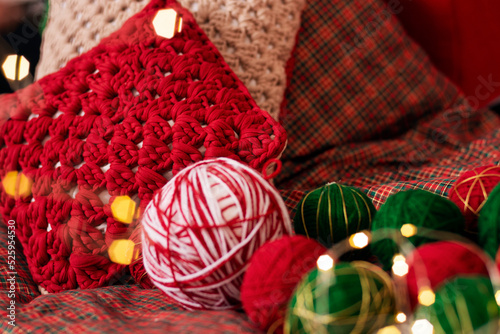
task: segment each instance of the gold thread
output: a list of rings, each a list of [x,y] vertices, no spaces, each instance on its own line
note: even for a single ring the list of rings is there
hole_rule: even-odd
[[[305,223],[304,210],[304,206],[306,202],[307,199],[312,192],[309,192],[304,198],[302,202],[301,209],[301,213],[302,221],[307,238],[309,238],[309,236],[307,228]]]
[[[360,198],[363,202],[364,203],[368,213],[369,221],[369,229],[371,229],[372,219],[371,211],[367,201],[366,200],[361,194],[357,194],[361,197]]]
[[[283,317],[282,319],[281,317],[275,321],[269,328],[267,332],[268,334],[272,334],[276,332],[275,331],[280,325],[284,323]]]
[[[325,187],[323,187],[321,191],[321,192],[318,203],[317,207],[316,216],[316,236],[318,237],[320,235],[319,230],[319,211],[320,213],[321,202],[323,195]]]
[[[344,219],[346,227],[346,235],[350,235],[349,232],[348,221],[347,216],[347,212],[344,195],[340,185],[337,184],[338,187],[341,195],[343,208]]]
[[[352,195],[356,206],[358,214],[358,225],[356,231],[358,232],[360,230],[361,218],[361,212],[355,195],[353,194],[357,194],[356,190],[355,189],[352,191],[353,195]]]
[[[362,290],[362,301],[353,303],[348,307],[334,314],[316,314],[315,309],[314,295],[325,295],[321,286],[322,282],[320,277],[316,277],[313,281],[303,283],[298,289],[299,293],[295,294],[296,302],[294,306],[290,311],[295,316],[299,319],[294,319],[295,323],[300,322],[304,328],[305,332],[312,333],[326,333],[327,329],[323,327],[330,325],[335,321],[335,325],[351,325],[355,326],[352,333],[357,333],[364,332],[369,323],[368,320],[376,320],[370,327],[374,329],[384,324],[386,315],[394,313],[395,309],[394,298],[394,288],[388,275],[379,268],[369,263],[355,261],[348,267],[334,269],[335,271],[335,276],[348,275],[358,275],[360,279],[360,283]],[[291,323],[287,322],[288,332],[289,334],[294,327]],[[327,295],[329,295],[330,284],[333,282],[328,279]],[[375,281],[382,283],[382,287],[379,289]],[[374,309],[369,308],[373,303]]]
[[[328,214],[330,230],[331,240],[332,243],[334,243],[333,232],[332,219],[331,208],[331,204],[330,191],[328,191],[328,206],[329,214]]]

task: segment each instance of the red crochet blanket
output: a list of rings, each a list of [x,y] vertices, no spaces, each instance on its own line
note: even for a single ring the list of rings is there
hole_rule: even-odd
[[[284,129],[265,112],[259,109],[247,90],[227,65],[188,11],[172,0],[154,0],[141,12],[128,21],[122,28],[89,52],[69,62],[65,68],[14,94],[0,97],[0,113],[3,117],[0,133],[0,178],[4,179],[8,172],[18,172],[17,180],[24,179],[33,184],[28,194],[8,193],[3,186],[0,192],[1,213],[5,220],[14,220],[17,225],[17,236],[21,243],[34,281],[50,292],[79,288],[95,288],[113,283],[121,276],[124,266],[111,262],[108,256],[108,248],[114,240],[128,238],[131,232],[129,226],[114,216],[110,205],[117,196],[128,195],[143,209],[156,191],[181,169],[199,160],[217,157],[230,157],[260,170],[268,160],[278,157],[284,149],[286,138]],[[173,8],[183,20],[174,38],[164,38],[156,33],[153,21],[159,9]]]

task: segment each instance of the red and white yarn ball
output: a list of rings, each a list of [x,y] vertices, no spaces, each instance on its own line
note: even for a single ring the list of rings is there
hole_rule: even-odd
[[[169,297],[188,309],[203,309],[220,310],[234,308],[240,305],[240,288],[244,273],[254,252],[262,245],[268,241],[292,234],[291,222],[283,200],[277,190],[256,171],[238,162],[224,158],[199,162],[186,168],[178,174],[157,193],[146,209],[143,218],[143,257],[146,270],[154,284]]]

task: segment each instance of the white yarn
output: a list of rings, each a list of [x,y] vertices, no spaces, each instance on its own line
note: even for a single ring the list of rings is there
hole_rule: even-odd
[[[231,159],[221,158],[216,160],[203,161],[185,169],[164,186],[154,197],[146,209],[142,222],[143,226],[143,255],[145,268],[155,285],[186,308],[219,310],[233,308],[240,302],[240,287],[247,264],[254,252],[267,241],[278,239],[283,235],[292,233],[291,223],[284,203],[280,195],[274,187],[254,170]],[[162,255],[170,253],[175,262],[171,264],[168,256]],[[214,228],[206,228],[204,221]],[[196,228],[201,228],[200,233],[196,233]],[[229,221],[234,226],[226,226]]]

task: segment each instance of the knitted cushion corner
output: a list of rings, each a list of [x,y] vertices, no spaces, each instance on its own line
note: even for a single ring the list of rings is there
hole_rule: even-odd
[[[226,62],[248,88],[252,96],[260,107],[277,119],[286,84],[285,64],[295,44],[295,38],[300,25],[300,15],[306,0],[254,0],[242,1],[220,0],[179,0],[179,4],[191,11],[199,25],[222,54]],[[71,59],[97,45],[101,39],[107,36],[134,14],[140,11],[147,4],[147,0],[128,1],[124,0],[51,0],[50,18],[43,36],[41,58],[36,72],[39,78],[56,71]]]

